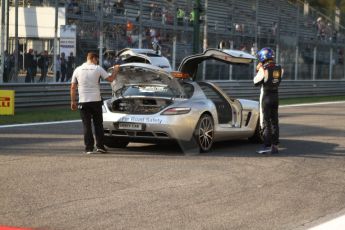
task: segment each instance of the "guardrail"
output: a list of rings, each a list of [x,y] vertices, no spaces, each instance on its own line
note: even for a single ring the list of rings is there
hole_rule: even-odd
[[[314,81],[306,80],[301,80],[297,81],[291,80],[282,81],[279,91],[280,98],[296,98],[300,97],[321,96],[330,96],[345,95],[345,80],[336,80],[332,81],[326,80],[318,80]],[[236,98],[254,99],[258,100],[260,91],[259,87],[254,87],[252,81],[213,81],[229,95]]]
[[[50,106],[62,106],[70,104],[70,83],[56,83],[34,84],[15,84],[0,85],[0,89],[15,90],[15,108],[24,108]],[[287,80],[282,82],[280,89],[280,97],[283,98],[302,97],[313,96],[328,96],[345,95],[345,80],[339,80],[329,81],[325,80],[313,81],[291,81]],[[252,81],[212,81],[217,85],[223,89],[229,96],[236,98],[253,99],[258,100],[259,96],[259,88],[253,86]],[[111,97],[111,89],[109,83],[103,82],[101,84],[101,89],[103,98],[107,98]]]

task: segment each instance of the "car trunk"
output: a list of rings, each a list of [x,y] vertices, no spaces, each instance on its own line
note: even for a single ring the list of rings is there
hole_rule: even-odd
[[[154,114],[160,112],[173,103],[176,98],[184,98],[185,94],[182,87],[175,78],[171,77],[169,73],[160,69],[160,68],[150,65],[138,63],[122,64],[121,69],[116,79],[112,84],[113,97],[108,106],[112,112],[128,114]]]

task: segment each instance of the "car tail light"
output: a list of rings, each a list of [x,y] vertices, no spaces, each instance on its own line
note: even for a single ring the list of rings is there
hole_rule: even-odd
[[[190,112],[191,108],[183,107],[173,107],[175,108],[170,108],[161,113],[161,115],[175,115],[186,114]]]
[[[174,72],[171,72],[171,75],[176,78],[185,79],[190,78],[190,75],[188,73],[184,73],[176,71],[172,71]]]

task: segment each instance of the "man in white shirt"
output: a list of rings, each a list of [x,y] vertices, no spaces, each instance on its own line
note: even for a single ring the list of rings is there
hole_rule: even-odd
[[[104,146],[104,133],[103,128],[102,101],[100,89],[100,82],[101,78],[110,82],[114,81],[119,70],[119,65],[114,66],[114,69],[111,76],[100,66],[98,64],[98,54],[90,52],[87,56],[87,61],[75,69],[72,76],[70,92],[71,98],[71,110],[75,111],[79,108],[81,117],[83,124],[84,136],[85,152],[89,154],[93,153],[94,147],[94,141],[91,123],[93,121],[95,132],[97,153],[106,153],[106,150]],[[79,97],[79,101],[78,106],[76,100],[76,89],[78,89]]]

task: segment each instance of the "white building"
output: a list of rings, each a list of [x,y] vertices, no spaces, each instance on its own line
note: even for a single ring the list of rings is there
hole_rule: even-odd
[[[55,34],[55,7],[32,7],[28,8],[18,7],[18,30],[19,48],[20,52],[26,51],[29,49],[33,49],[39,52],[45,50],[52,51],[53,47],[53,42]],[[13,51],[15,48],[15,8],[10,6],[9,13],[9,52]],[[58,8],[58,40],[60,37],[60,26],[65,24],[66,20],[65,15],[65,8]]]

